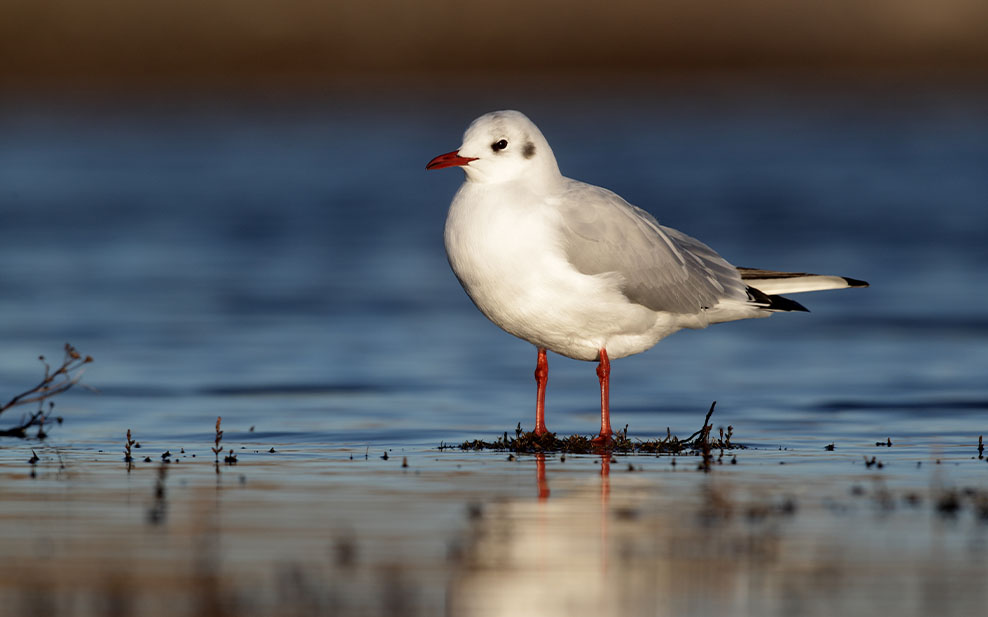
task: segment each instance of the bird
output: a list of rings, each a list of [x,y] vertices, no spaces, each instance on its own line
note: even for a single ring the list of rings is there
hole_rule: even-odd
[[[600,389],[601,426],[593,444],[611,444],[609,392],[610,361],[646,351],[662,339],[682,329],[700,329],[716,323],[769,316],[778,312],[807,311],[803,305],[779,294],[869,286],[865,281],[839,276],[735,267],[704,243],[680,231],[660,224],[654,216],[609,190],[563,176],[547,140],[537,126],[520,111],[504,110],[482,114],[467,127],[459,149],[432,158],[425,169],[462,168],[466,177],[450,203],[444,230],[445,249],[451,269],[473,303],[489,320],[507,332],[537,347],[535,436],[546,436],[545,397],[548,378],[547,350],[577,360],[596,362]]]

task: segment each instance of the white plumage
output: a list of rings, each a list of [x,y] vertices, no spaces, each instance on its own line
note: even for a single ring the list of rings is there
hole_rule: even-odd
[[[468,127],[459,150],[432,159],[427,169],[461,166],[467,174],[449,209],[445,232],[445,243],[450,265],[470,298],[489,319],[508,332],[534,344],[539,350],[539,366],[543,368],[545,349],[576,359],[601,362],[602,424],[599,440],[606,441],[610,434],[607,392],[609,360],[645,351],[670,334],[684,328],[702,328],[714,323],[767,316],[779,310],[805,310],[798,303],[775,295],[867,284],[842,277],[736,268],[698,240],[658,223],[651,215],[608,190],[564,177],[544,136],[530,120],[518,111],[497,111],[479,117]],[[536,433],[545,433],[542,405],[545,383],[536,370],[539,387]]]

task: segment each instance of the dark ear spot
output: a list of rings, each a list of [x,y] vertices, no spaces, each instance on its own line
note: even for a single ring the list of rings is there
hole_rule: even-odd
[[[527,142],[524,147],[522,152],[524,157],[528,159],[532,158],[535,154],[535,147],[533,142]]]

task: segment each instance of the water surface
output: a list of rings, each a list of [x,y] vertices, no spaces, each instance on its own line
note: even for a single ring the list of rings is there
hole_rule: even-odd
[[[10,396],[39,379],[38,353],[57,359],[65,340],[96,358],[80,389],[56,400],[64,421],[45,442],[8,440],[0,447],[6,555],[61,583],[54,598],[9,583],[2,592],[37,613],[98,614],[101,601],[137,602],[171,575],[189,613],[213,605],[246,615],[278,603],[281,594],[310,602],[308,615],[338,605],[357,614],[527,614],[519,605],[567,610],[566,593],[585,592],[584,604],[627,614],[817,614],[817,602],[839,598],[843,613],[960,614],[984,601],[984,529],[979,508],[988,468],[975,449],[986,419],[988,208],[988,96],[971,88],[814,91],[774,86],[738,90],[692,85],[662,91],[628,87],[622,97],[528,91],[378,98],[341,93],[318,99],[117,100],[71,104],[14,100],[0,110],[0,393]],[[717,399],[716,425],[730,425],[747,449],[709,475],[695,473],[693,461],[621,456],[602,477],[599,457],[548,458],[542,483],[535,458],[436,451],[440,443],[492,437],[532,421],[534,348],[499,331],[475,310],[446,266],[441,237],[445,210],[462,174],[423,171],[429,158],[455,148],[468,121],[485,111],[510,106],[526,111],[547,135],[565,174],[611,188],[672,226],[703,239],[737,265],[841,274],[869,280],[872,288],[799,296],[812,311],[676,334],[644,354],[613,363],[613,422],[641,439],[696,431],[710,402]],[[547,423],[558,433],[593,433],[598,413],[594,365],[551,356]],[[168,515],[161,525],[148,522],[162,452],[175,455],[166,475]],[[216,472],[211,451],[217,416],[241,462]],[[127,428],[142,442],[141,456],[129,474],[120,459]],[[955,488],[962,497],[955,517],[938,505]],[[532,601],[498,602],[511,589]],[[31,478],[31,448],[42,458]]]

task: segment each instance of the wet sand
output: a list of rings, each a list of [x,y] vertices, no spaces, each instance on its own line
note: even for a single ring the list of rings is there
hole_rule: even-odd
[[[779,450],[766,448],[735,451],[705,474],[696,470],[698,458],[661,456],[527,455],[392,448],[386,461],[382,449],[301,449],[290,444],[246,443],[235,465],[215,464],[209,448],[172,449],[171,463],[161,463],[160,451],[135,450],[154,462],[137,462],[129,472],[117,452],[32,445],[41,459],[33,466],[13,454],[30,451],[29,444],[7,446],[0,471],[3,557],[0,561],[0,614],[19,615],[641,615],[974,614],[988,601],[986,547],[988,533],[987,463],[965,444],[933,448],[911,446]],[[864,450],[883,464],[865,465]]]

